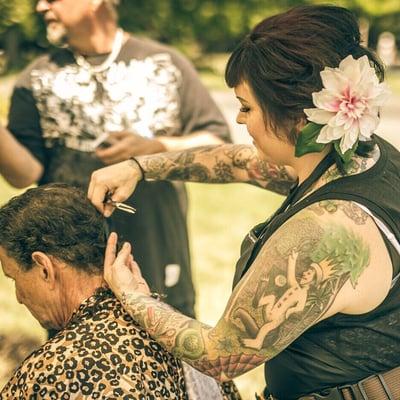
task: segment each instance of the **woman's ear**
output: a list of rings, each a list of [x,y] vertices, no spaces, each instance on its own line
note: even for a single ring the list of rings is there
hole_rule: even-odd
[[[41,279],[45,284],[49,285],[52,290],[55,286],[56,277],[55,270],[55,266],[52,258],[51,258],[45,253],[38,251],[32,252],[32,260],[35,265],[38,269],[39,279]]]
[[[305,117],[301,117],[295,126],[296,131],[299,132],[303,129],[308,122],[306,118]]]

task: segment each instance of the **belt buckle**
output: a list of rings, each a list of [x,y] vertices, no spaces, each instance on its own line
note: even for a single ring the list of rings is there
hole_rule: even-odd
[[[366,378],[352,385],[348,384],[337,387],[337,388],[339,392],[342,396],[342,398],[344,398],[343,394],[343,390],[347,389],[351,392],[350,393],[353,398],[357,398],[357,394],[358,395],[355,391],[353,386],[357,386],[358,389],[361,395],[364,400],[368,400],[368,397],[363,386],[363,382],[369,378]]]

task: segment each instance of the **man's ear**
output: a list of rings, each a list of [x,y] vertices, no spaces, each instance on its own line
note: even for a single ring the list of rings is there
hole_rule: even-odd
[[[39,277],[45,284],[50,285],[50,289],[54,289],[56,281],[56,267],[54,263],[54,260],[44,253],[39,251],[32,252],[32,260],[38,269]]]

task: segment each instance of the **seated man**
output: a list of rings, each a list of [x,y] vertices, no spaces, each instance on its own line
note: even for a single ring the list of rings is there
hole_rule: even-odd
[[[22,195],[14,198],[0,210],[0,259],[5,275],[14,280],[17,300],[26,306],[43,327],[61,331],[27,358],[0,394],[1,399],[186,399],[189,393],[193,393],[180,362],[165,350],[134,322],[111,292],[103,284],[103,257],[106,245],[106,235],[104,219],[89,203],[85,195],[77,189],[62,185],[52,184],[29,190]],[[190,398],[216,398],[235,399],[239,397],[233,385],[218,387],[215,381],[208,380],[206,386],[218,393],[204,397],[190,396]],[[185,368],[186,376],[192,376],[193,371],[187,373]]]

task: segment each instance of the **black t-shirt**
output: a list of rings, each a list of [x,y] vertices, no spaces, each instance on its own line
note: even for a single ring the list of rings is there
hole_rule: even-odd
[[[93,153],[96,140],[107,132],[130,130],[149,138],[159,135],[180,136],[199,130],[209,131],[225,140],[230,140],[229,131],[225,121],[209,94],[200,81],[192,65],[177,52],[168,47],[147,39],[130,37],[123,46],[117,58],[107,70],[95,74],[77,64],[73,54],[67,49],[59,49],[34,61],[19,77],[12,96],[8,128],[22,144],[26,146],[46,168],[40,183],[60,181],[86,185],[91,171],[103,165]]]
[[[19,77],[12,96],[8,128],[22,144],[26,146],[44,166],[44,174],[39,183],[62,182],[85,188],[93,171],[104,166],[94,153],[94,145],[103,134],[114,131],[130,130],[149,138],[159,135],[180,136],[203,130],[213,133],[226,141],[230,140],[228,127],[221,113],[200,80],[193,66],[183,57],[171,48],[147,39],[130,37],[123,45],[119,54],[109,68],[97,73],[76,63],[74,55],[67,49],[59,49],[34,61]],[[152,290],[167,294],[169,303],[187,315],[193,316],[194,292],[190,269],[190,258],[186,225],[184,186],[165,182],[140,182],[133,196],[126,201],[137,209],[136,215],[127,215],[117,210],[110,219],[111,229],[117,231],[121,239],[131,242],[134,247],[135,258]],[[107,56],[87,60],[92,64],[100,64]]]

